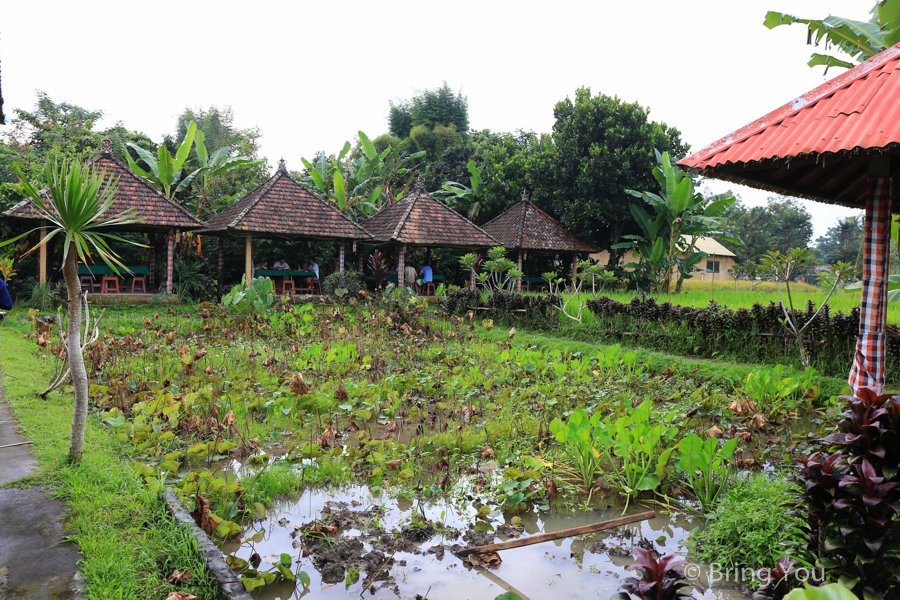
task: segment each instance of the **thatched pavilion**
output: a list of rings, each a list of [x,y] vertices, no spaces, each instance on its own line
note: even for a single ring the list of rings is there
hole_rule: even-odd
[[[893,189],[892,182],[900,167],[900,160],[893,159],[900,151],[900,49],[898,44],[684,159],[677,164],[700,174],[776,192],[866,210],[866,225],[860,329],[850,380],[851,389],[868,388],[880,393],[884,383],[887,280],[890,245],[891,213],[900,211],[900,205],[891,206],[900,191]]]
[[[483,226],[485,231],[500,242],[506,249],[518,253],[518,267],[521,271],[528,253],[573,253],[573,273],[578,253],[587,253],[600,252],[597,247],[581,240],[572,234],[556,220],[529,201],[527,191],[523,191],[521,201]],[[522,283],[521,278],[518,282],[518,288],[521,292]]]
[[[473,249],[497,246],[499,242],[483,230],[426,192],[420,179],[413,190],[401,200],[387,206],[361,224],[373,236],[374,240],[382,243],[399,246],[398,278],[402,278],[404,273],[406,248],[410,246]]]
[[[107,181],[111,178],[118,178],[118,186],[114,201],[106,215],[113,217],[133,208],[141,221],[116,227],[116,231],[152,233],[166,232],[168,237],[167,246],[166,293],[172,293],[173,249],[176,232],[200,229],[204,224],[184,208],[173,202],[112,155],[112,145],[110,139],[104,139],[101,144],[101,152],[87,163],[96,169],[97,174],[105,170]],[[30,221],[44,224],[47,216],[27,198],[5,212],[3,216],[14,221]],[[47,281],[47,245],[40,247],[39,262],[39,279],[42,284]],[[152,246],[150,253],[149,283],[152,287],[155,257]],[[41,226],[41,239],[46,235],[46,228]]]
[[[282,158],[274,175],[243,198],[210,219],[198,234],[241,237],[245,239],[245,279],[248,286],[252,278],[252,238],[285,239],[305,239],[340,242],[340,271],[344,269],[345,243],[371,239],[371,235],[330,204],[318,197],[290,176]]]

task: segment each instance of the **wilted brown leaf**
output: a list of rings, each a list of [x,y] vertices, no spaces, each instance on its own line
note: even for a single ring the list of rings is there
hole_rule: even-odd
[[[389,461],[385,462],[385,468],[389,470],[398,470],[402,464],[402,459],[396,459]]]
[[[746,440],[750,438],[752,433],[748,432],[738,432],[734,435],[742,440]]]
[[[753,417],[750,422],[750,426],[756,429],[762,428],[768,421],[762,415],[757,413]]]
[[[188,570],[180,571],[175,569],[172,575],[168,579],[168,583],[173,584],[177,582],[180,583],[189,583],[193,578],[193,573]]]
[[[512,327],[508,333],[508,339],[513,339],[516,334],[516,328],[514,327]]]
[[[482,566],[487,567],[493,568],[498,567],[502,562],[502,560],[497,552],[490,552],[489,553],[479,554],[479,561]]]
[[[291,376],[289,386],[292,393],[299,395],[303,395],[309,393],[310,387],[308,384],[303,378],[301,373],[297,372]]]
[[[558,488],[555,482],[549,478],[544,480],[544,483],[547,490],[547,498],[552,500],[558,496]]]
[[[184,592],[179,592],[175,591],[177,592],[172,592],[167,596],[165,600],[200,600],[197,596]]]
[[[198,491],[195,497],[196,509],[190,513],[199,528],[209,535],[212,535],[215,528],[212,525],[209,513],[209,501],[202,497]]]
[[[397,431],[400,427],[400,424],[395,421],[390,421],[389,423],[385,423],[384,428],[385,433]]]
[[[482,458],[490,459],[495,458],[495,452],[491,446],[486,446],[482,448],[479,451]]]
[[[714,438],[721,438],[723,435],[723,431],[716,426],[712,426],[709,430],[706,431],[706,436]]]
[[[340,380],[339,384],[335,391],[333,396],[336,401],[341,402],[345,402],[349,401],[349,395],[347,391],[343,380]]]

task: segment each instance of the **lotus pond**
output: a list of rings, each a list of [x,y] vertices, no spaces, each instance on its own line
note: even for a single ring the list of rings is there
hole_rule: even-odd
[[[133,455],[132,468],[151,488],[173,487],[204,530],[217,540],[246,587],[258,598],[345,597],[365,594],[386,598],[492,598],[509,590],[524,598],[611,596],[629,572],[633,546],[691,557],[690,531],[701,528],[729,485],[752,471],[781,469],[793,451],[804,451],[835,419],[818,392],[815,373],[762,367],[739,388],[716,386],[681,366],[650,370],[633,353],[614,346],[579,352],[519,342],[514,327],[505,326],[499,340],[493,322],[441,317],[422,305],[369,307],[309,303],[299,306],[280,305],[268,314],[234,314],[206,304],[190,315],[172,311],[136,319],[106,320],[100,340],[85,353],[95,411]],[[658,517],[605,532],[465,559],[451,553],[461,548],[583,525],[653,509]],[[36,321],[34,336],[50,361],[57,352],[50,341],[54,325]],[[715,585],[706,597],[740,597],[743,591],[733,584]],[[705,585],[705,567],[697,560],[698,583]]]

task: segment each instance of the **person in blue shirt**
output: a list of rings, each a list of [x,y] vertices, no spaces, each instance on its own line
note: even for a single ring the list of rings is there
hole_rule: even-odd
[[[3,279],[0,279],[0,310],[8,311],[12,309],[13,303],[10,295],[8,289],[7,285]]]

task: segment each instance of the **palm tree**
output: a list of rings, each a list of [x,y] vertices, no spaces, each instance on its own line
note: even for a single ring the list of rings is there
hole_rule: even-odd
[[[35,250],[59,235],[64,236],[63,261],[63,274],[68,294],[67,354],[75,395],[75,399],[69,456],[69,463],[79,462],[82,456],[88,405],[88,385],[81,344],[82,307],[80,282],[77,267],[78,261],[86,263],[94,250],[107,265],[115,270],[127,270],[109,246],[107,240],[129,241],[107,233],[104,229],[136,222],[135,213],[130,210],[113,217],[102,218],[113,203],[117,189],[118,179],[103,184],[107,172],[96,173],[93,167],[75,162],[70,165],[64,160],[60,166],[56,161],[52,164],[48,161],[46,167],[46,191],[40,192],[26,179],[17,163],[12,165],[20,180],[19,190],[37,206],[50,224],[48,233],[31,251]],[[7,245],[29,235],[30,231],[0,245]]]

